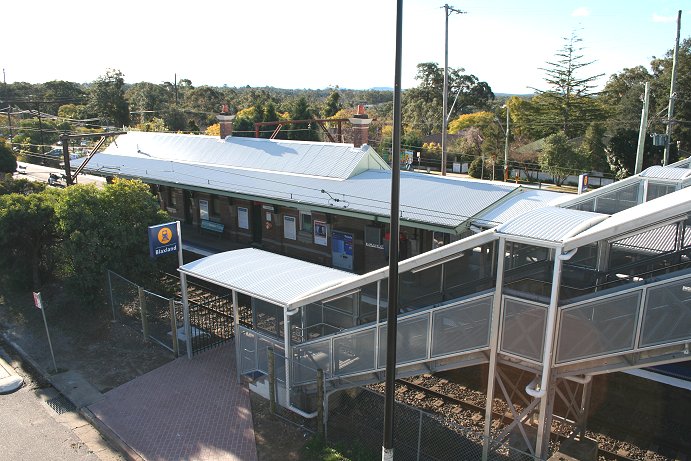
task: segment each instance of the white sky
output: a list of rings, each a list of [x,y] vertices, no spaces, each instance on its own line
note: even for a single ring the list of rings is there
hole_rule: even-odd
[[[394,77],[396,0],[209,0],[200,2],[173,0],[120,0],[112,3],[77,0],[5,0],[2,5],[2,41],[0,61],[7,83],[20,81],[40,83],[56,79],[83,83],[94,81],[109,68],[122,70],[128,83],[173,81],[174,77],[191,79],[193,85],[270,86],[285,88],[354,88],[393,87]],[[660,57],[674,47],[677,12],[683,9],[681,39],[690,36],[691,2],[684,0],[446,0],[452,6],[467,13],[449,16],[449,67],[465,69],[490,85],[495,93],[532,93],[531,87],[544,88],[544,71],[540,70],[564,44],[562,39],[575,30],[582,39],[584,61],[596,60],[581,76],[606,73],[599,83],[601,87],[610,75],[639,64],[647,67],[653,55]],[[444,0],[404,0],[402,88],[415,87],[416,64],[432,61],[444,66]]]

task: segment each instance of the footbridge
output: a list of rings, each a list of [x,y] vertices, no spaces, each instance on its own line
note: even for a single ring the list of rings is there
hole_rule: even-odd
[[[529,452],[541,460],[547,455],[555,398],[566,394],[574,432],[584,435],[592,375],[608,373],[690,360],[691,326],[691,188],[683,188],[691,170],[678,166],[679,171],[655,170],[632,181],[584,195],[560,206],[534,209],[497,227],[470,235],[457,242],[400,262],[397,340],[397,378],[486,363],[488,378],[484,457],[514,432],[522,435]],[[278,402],[302,415],[313,416],[317,405],[317,376],[323,373],[326,390],[384,381],[388,268],[358,276],[254,249],[245,249],[214,255],[180,267],[181,278],[194,277],[232,290],[236,320],[240,309],[251,310],[252,327],[235,324],[239,373],[250,377],[259,391],[270,372],[279,377]],[[509,403],[515,422],[499,431],[492,430],[492,400],[499,394]],[[514,369],[530,376],[526,383],[511,378]],[[663,194],[649,178],[668,185]],[[280,358],[270,370],[270,353]],[[630,199],[627,206],[621,204],[622,195]]]

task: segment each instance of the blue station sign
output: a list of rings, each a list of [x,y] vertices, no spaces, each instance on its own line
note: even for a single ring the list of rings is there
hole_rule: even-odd
[[[177,222],[172,222],[170,223],[162,224],[148,227],[149,242],[150,256],[153,258],[178,251],[179,239]]]

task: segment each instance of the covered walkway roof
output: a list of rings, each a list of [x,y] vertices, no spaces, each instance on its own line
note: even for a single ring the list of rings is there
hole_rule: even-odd
[[[294,307],[294,302],[308,295],[356,278],[353,274],[252,248],[248,248],[215,254],[179,267],[181,273],[206,281],[222,287],[240,292],[289,309]]]

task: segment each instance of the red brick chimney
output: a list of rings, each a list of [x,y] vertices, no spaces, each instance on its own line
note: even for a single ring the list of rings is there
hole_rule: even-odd
[[[360,147],[363,145],[368,143],[368,134],[369,126],[372,121],[365,112],[365,109],[363,105],[358,105],[356,114],[353,115],[349,120],[353,128],[353,141],[354,147]]]
[[[220,138],[224,139],[227,137],[232,136],[233,128],[233,121],[236,115],[230,115],[230,111],[227,104],[223,104],[221,108],[221,114],[217,115],[217,119],[220,125]]]

